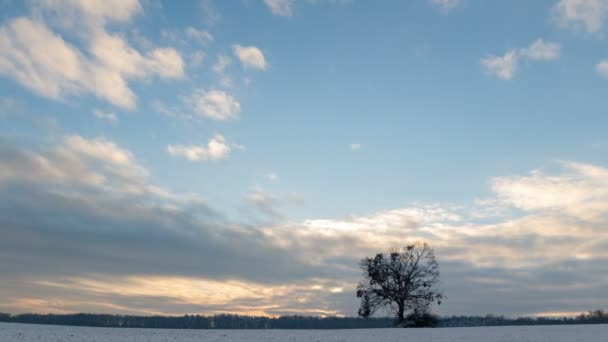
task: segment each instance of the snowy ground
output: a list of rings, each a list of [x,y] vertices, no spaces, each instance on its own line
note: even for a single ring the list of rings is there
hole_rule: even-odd
[[[0,341],[7,342],[19,341],[24,342],[44,341],[45,342],[162,342],[224,341],[247,342],[254,341],[299,342],[354,342],[367,341],[390,342],[534,342],[608,342],[608,325],[593,325],[517,327],[457,328],[427,329],[372,329],[350,330],[171,330],[137,329],[97,328],[0,323]]]

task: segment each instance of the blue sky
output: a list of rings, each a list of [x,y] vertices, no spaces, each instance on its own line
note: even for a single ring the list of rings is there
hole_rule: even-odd
[[[478,284],[500,284],[513,293],[512,281],[526,272],[537,275],[532,292],[554,281],[537,270],[560,269],[564,288],[578,284],[576,279],[599,273],[604,259],[608,173],[605,101],[608,73],[608,51],[605,47],[607,0],[486,1],[464,0],[362,1],[355,0],[132,1],[101,2],[44,0],[23,2],[5,1],[0,4],[0,131],[5,169],[0,185],[7,204],[2,207],[6,232],[17,241],[34,237],[44,245],[6,253],[5,272],[14,272],[8,260],[31,259],[31,271],[14,277],[15,286],[0,287],[0,298],[10,299],[5,311],[123,311],[151,313],[218,312],[353,314],[357,258],[419,237],[430,241],[447,265],[446,291],[470,296],[461,274],[478,275]],[[123,227],[139,227],[140,222],[153,222],[149,233],[143,224],[139,234],[176,239],[166,258],[180,251],[184,237],[203,243],[218,238],[209,248],[210,260],[253,233],[257,244],[251,253],[262,260],[294,250],[299,252],[286,274],[277,271],[262,280],[237,267],[226,274],[210,269],[170,271],[165,266],[141,272],[142,261],[124,253],[125,269],[115,270],[93,256],[65,274],[61,266],[53,276],[37,270],[41,259],[62,260],[103,241],[124,241],[126,251],[130,245]],[[270,295],[245,308],[238,304],[246,295],[214,305],[204,298],[174,298],[127,307],[83,304],[89,292],[117,278],[135,293],[143,281],[212,288],[227,280],[277,290],[286,285],[304,301],[296,302]],[[511,314],[576,313],[598,303],[591,289],[579,290],[580,303],[525,302],[503,307],[490,288],[484,305],[469,305],[463,300],[446,301],[444,313]],[[60,242],[44,236],[70,230],[74,239]],[[71,218],[56,223],[39,223],[43,213]],[[71,284],[82,291],[82,298],[71,295],[57,284]],[[557,249],[568,241],[577,244],[576,250],[561,256]],[[320,297],[303,284],[316,284],[329,290]],[[104,301],[122,302],[116,293],[106,290]],[[155,253],[153,237],[140,254]],[[82,247],[63,255],[64,244]],[[111,214],[119,204],[133,210]],[[46,196],[59,206],[37,203]],[[333,269],[339,274],[331,277],[319,269]],[[26,281],[37,286],[15,291]],[[471,250],[488,251],[479,260]],[[99,231],[82,230],[84,225],[98,227]],[[348,252],[343,244],[357,246]]]

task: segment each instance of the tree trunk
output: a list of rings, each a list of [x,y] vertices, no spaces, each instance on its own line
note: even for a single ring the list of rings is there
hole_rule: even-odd
[[[405,313],[405,306],[404,302],[400,302],[398,303],[398,307],[397,320],[399,325],[405,321],[404,315]]]

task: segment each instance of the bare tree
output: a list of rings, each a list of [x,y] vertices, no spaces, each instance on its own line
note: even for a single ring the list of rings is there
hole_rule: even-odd
[[[425,242],[418,241],[408,245],[401,250],[395,248],[387,253],[379,253],[373,258],[366,257],[361,260],[360,265],[364,275],[364,280],[359,283],[356,294],[361,300],[359,315],[363,317],[369,317],[380,308],[388,306],[395,311],[398,324],[403,324],[406,311],[426,312],[433,303],[441,304],[441,300],[445,297],[438,288],[439,280],[439,265],[435,258],[433,249]]]

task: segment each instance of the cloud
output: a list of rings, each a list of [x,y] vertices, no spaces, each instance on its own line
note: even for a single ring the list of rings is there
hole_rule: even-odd
[[[288,220],[280,208],[297,200],[294,196],[280,196],[255,188],[245,196],[248,205],[272,222],[238,221],[214,208],[213,202],[198,195],[175,193],[154,183],[149,171],[140,164],[132,152],[112,140],[71,135],[40,148],[22,148],[0,140],[0,247],[3,257],[0,272],[7,279],[0,288],[0,311],[105,312],[151,313],[224,312],[279,314],[354,314],[358,303],[352,292],[360,275],[356,262],[364,256],[417,239],[427,240],[435,248],[442,270],[442,282],[449,299],[437,310],[444,314],[481,314],[498,311],[507,315],[583,310],[608,303],[600,301],[608,283],[605,275],[608,270],[608,167],[564,160],[554,172],[535,170],[529,173],[492,177],[490,198],[472,204],[412,203],[401,207],[343,217]],[[475,213],[481,206],[491,207],[481,221]],[[496,207],[503,207],[499,216],[490,216]],[[480,299],[471,305],[471,293]]]
[[[608,60],[606,60],[599,62],[596,66],[596,70],[601,76],[608,77]]]
[[[558,176],[545,175],[540,171],[535,171],[526,176],[510,177],[500,177],[493,180],[493,189],[500,199],[513,206],[528,211],[535,211],[542,210],[571,215],[578,219],[593,220],[602,218],[608,205],[608,170],[597,166],[574,162],[562,162],[561,164],[566,172]]]
[[[111,0],[100,2],[95,2],[75,0],[40,0],[35,3],[43,9],[49,11],[54,15],[58,16],[58,18],[65,26],[71,26],[79,24],[91,27],[99,27],[104,25],[108,22],[127,22],[131,20],[134,15],[139,13],[143,10],[138,0]]]
[[[284,217],[278,207],[279,207],[281,203],[280,199],[273,195],[264,191],[260,188],[256,188],[250,192],[246,195],[246,200],[253,205],[255,209],[261,213],[274,219],[283,219]]]
[[[190,96],[183,99],[184,102],[192,107],[197,114],[214,120],[223,121],[236,118],[240,111],[240,103],[233,97],[224,91],[213,89],[209,90],[201,89],[197,89]]]
[[[21,17],[12,20],[0,28],[0,73],[14,78],[18,83],[40,95],[60,101],[66,97],[88,93],[123,108],[132,109],[136,108],[136,97],[127,82],[133,79],[146,79],[153,76],[164,78],[182,78],[184,64],[180,55],[173,48],[158,48],[150,50],[144,55],[131,47],[122,36],[106,32],[103,26],[106,21],[128,21],[138,7],[138,3],[126,1],[114,10],[107,9],[106,2],[102,5],[92,5],[87,2],[69,1],[49,1],[41,2],[52,13],[60,13],[61,22],[68,26],[79,22],[85,22],[88,26],[79,31],[88,48],[87,54],[64,40],[62,36],[54,32],[40,19]]]
[[[93,109],[93,114],[96,118],[108,121],[113,124],[118,123],[118,119],[114,112],[104,112],[104,111],[97,109]]]
[[[300,224],[287,224],[266,229],[265,234],[275,240],[275,244],[303,251],[313,263],[325,264],[331,260],[344,260],[346,265],[355,264],[357,255],[348,251],[358,250],[360,255],[403,244],[403,239],[428,241],[435,247],[442,262],[446,291],[451,294],[468,292],[457,279],[467,272],[469,281],[473,272],[486,277],[478,281],[481,289],[487,281],[501,282],[500,288],[516,293],[519,286],[548,300],[529,305],[519,300],[513,308],[506,309],[518,313],[530,313],[548,305],[551,297],[541,291],[572,291],[586,303],[593,302],[584,291],[596,292],[598,287],[576,284],[577,277],[583,277],[576,268],[582,263],[593,268],[598,267],[599,260],[606,260],[608,254],[603,250],[608,242],[608,232],[604,228],[608,218],[608,169],[594,165],[572,162],[562,162],[563,170],[558,176],[535,171],[530,175],[493,178],[492,188],[497,198],[493,201],[485,201],[476,205],[490,205],[492,212],[497,204],[504,207],[500,215],[489,221],[478,222],[473,208],[435,204],[381,211],[371,215],[337,219],[322,219],[306,220]],[[459,307],[460,312],[470,312],[465,300],[456,299],[456,303],[449,305],[450,309]],[[491,291],[483,290],[482,297],[489,302],[488,308],[498,304],[491,296]],[[561,276],[536,273],[547,268],[559,268]],[[562,303],[561,308],[567,307],[584,311],[584,305],[573,306]],[[510,208],[519,209],[520,213],[504,211]],[[565,281],[565,273],[573,277],[571,281]],[[534,277],[534,285],[523,280]]]
[[[225,55],[219,55],[217,59],[217,61],[213,66],[213,71],[217,73],[218,74],[224,74],[226,68],[230,66],[231,64],[231,58]]]
[[[604,26],[604,22],[608,14],[608,0],[559,0],[554,6],[552,10],[553,15],[559,25],[566,27],[582,27],[589,33],[595,33],[601,30]]]
[[[96,58],[97,61],[109,71],[115,72],[118,76],[142,78],[148,75],[156,75],[166,78],[181,78],[183,75],[184,63],[180,56],[174,49],[168,48],[158,48],[148,52],[145,57],[129,46],[122,37],[104,34],[100,34],[94,37],[90,51]]]
[[[84,58],[79,51],[67,43],[59,36],[50,31],[44,24],[25,18],[19,18],[12,21],[0,29],[0,73],[11,76],[18,82],[41,95],[59,99],[63,93],[76,93],[80,88],[85,88],[87,83],[83,82],[84,75],[88,72]]]
[[[254,46],[249,46],[233,45],[233,49],[234,53],[238,58],[245,69],[249,69],[266,70],[268,66],[262,51],[258,48]]]
[[[522,49],[520,52],[521,55],[532,60],[538,60],[545,61],[554,60],[559,58],[561,49],[559,44],[551,42],[546,42],[541,39],[537,39],[536,41],[532,43],[529,47]]]
[[[285,193],[279,194],[269,192],[257,186],[245,195],[246,207],[244,211],[246,219],[251,222],[256,222],[256,225],[273,227],[278,222],[284,222],[288,219],[284,211],[287,207],[298,206],[304,204],[304,199],[300,194],[294,193]],[[270,181],[274,181],[278,180],[278,175],[274,174],[269,174],[266,178]],[[271,237],[268,241],[274,241]]]
[[[200,0],[199,5],[200,3],[200,8],[204,23],[209,26],[213,26],[220,22],[221,18],[221,15],[215,6],[212,0]]]
[[[199,50],[197,50],[191,54],[190,60],[191,60],[190,64],[195,67],[200,66],[203,62],[206,56],[206,55],[203,51]]]
[[[199,44],[206,45],[213,41],[214,39],[212,35],[208,32],[203,30],[200,30],[190,26],[186,28],[185,32],[187,36],[188,37],[193,40],[199,43]]]
[[[350,149],[354,151],[358,150],[363,146],[359,143],[353,143],[349,145]]]
[[[220,134],[216,134],[208,141],[207,145],[171,145],[167,146],[168,153],[173,156],[180,156],[192,161],[196,161],[219,160],[228,158],[231,151],[231,147],[226,142],[225,138]]]
[[[267,277],[252,268],[248,263],[273,264],[273,272],[283,269],[297,278],[311,274],[309,267],[299,268],[300,262],[290,256],[278,257],[284,252],[266,243],[257,230],[239,223],[228,221],[196,194],[176,194],[151,182],[149,172],[139,163],[131,152],[104,138],[88,139],[79,135],[67,136],[58,143],[40,151],[21,149],[5,143],[0,144],[0,157],[3,167],[0,171],[0,196],[3,204],[0,208],[2,238],[0,245],[7,262],[0,265],[0,273],[26,277],[40,277],[45,275],[91,277],[98,275],[115,276],[141,274],[157,274],[163,270],[173,275],[220,279],[240,273],[241,266],[250,269],[251,281],[262,282]],[[18,266],[10,261],[19,254],[22,261]],[[135,266],[147,258],[146,265]],[[241,252],[230,251],[237,247]],[[171,255],[180,250],[179,256]],[[23,241],[31,242],[25,247]]]
[[[279,176],[275,173],[274,172],[267,174],[266,177],[269,181],[273,181],[273,182],[278,180],[279,178]]]
[[[264,2],[274,15],[283,16],[293,16],[293,8],[294,0],[264,0]]]
[[[270,9],[271,13],[278,16],[291,17],[294,13],[294,4],[297,2],[294,0],[264,0],[265,5]],[[332,5],[343,5],[352,3],[354,1],[350,0],[307,0],[302,2],[304,3],[313,5],[321,3],[326,3]]]
[[[218,281],[211,279],[169,276],[121,276],[117,277],[105,276],[97,276],[92,278],[74,277],[59,277],[49,280],[36,280],[26,286],[21,285],[17,298],[6,302],[0,308],[4,309],[13,307],[30,312],[73,312],[78,310],[87,312],[110,313],[122,312],[129,314],[166,315],[181,315],[185,312],[223,313],[257,315],[285,315],[297,313],[312,315],[339,315],[339,310],[328,308],[328,304],[345,284],[339,282],[322,280],[314,280],[306,284],[271,285],[257,282],[233,280]],[[44,293],[50,293],[63,299],[59,301],[35,292],[35,288]],[[29,294],[31,298],[22,298],[24,292]]]
[[[518,66],[519,60],[523,58],[534,61],[551,61],[559,58],[561,48],[558,43],[550,42],[546,42],[541,39],[536,39],[529,47],[517,49],[512,49],[508,51],[502,56],[491,55],[481,59],[481,63],[488,75],[492,75],[504,80],[510,80],[514,78]]]
[[[461,0],[431,0],[431,3],[439,8],[441,12],[445,14],[449,12],[461,4]]]
[[[510,80],[514,77],[517,66],[517,55],[516,51],[512,50],[501,56],[491,55],[482,59],[481,62],[482,65],[485,69],[487,74],[492,75],[504,80]]]
[[[231,66],[232,60],[228,56],[221,54],[220,56],[219,54],[216,63],[212,67],[213,71],[219,76],[220,82],[223,87],[232,87],[232,78],[226,74],[226,69]]]
[[[3,157],[8,159],[3,170],[0,174],[0,183],[17,182],[35,183],[51,187],[58,186],[71,186],[85,188],[93,187],[105,191],[123,194],[138,194],[157,191],[146,186],[145,182],[149,173],[137,163],[133,155],[128,151],[119,147],[115,143],[103,138],[86,139],[78,135],[71,135],[64,138],[61,145],[44,154],[40,154],[24,151],[14,151],[3,145]]]

